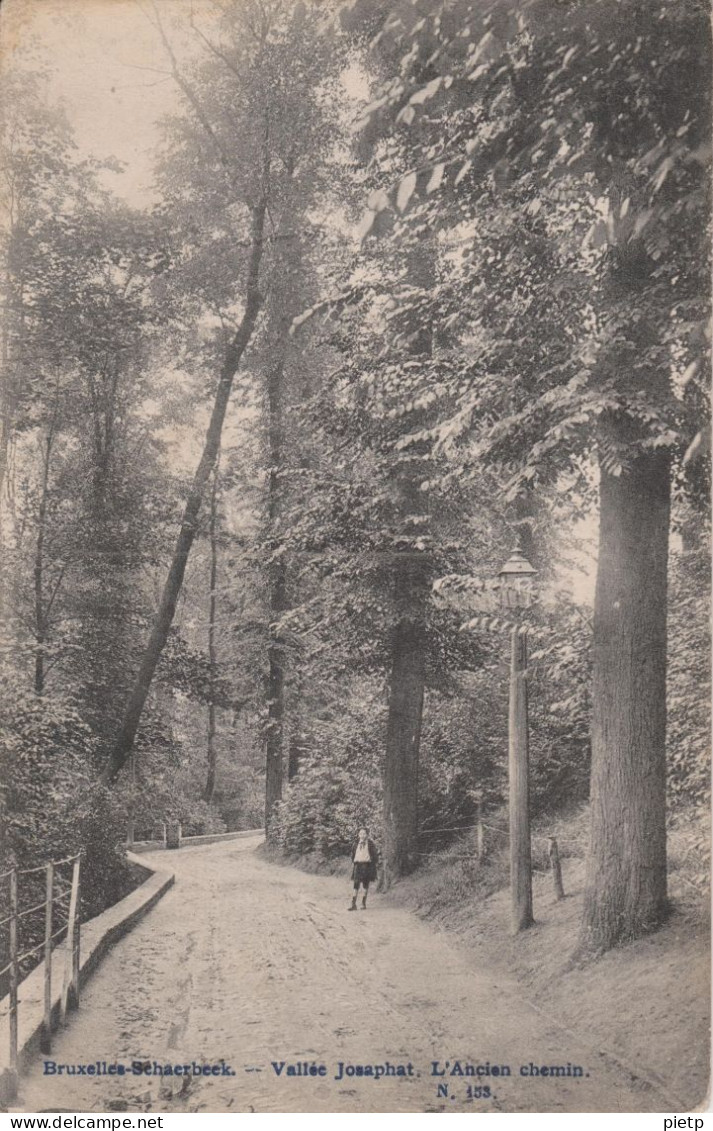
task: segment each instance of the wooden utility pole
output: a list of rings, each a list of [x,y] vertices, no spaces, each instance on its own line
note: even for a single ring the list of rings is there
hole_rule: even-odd
[[[527,680],[527,640],[526,631],[515,626],[511,631],[511,655],[509,711],[509,811],[510,833],[510,866],[513,933],[518,933],[534,923],[532,911],[532,880],[529,808],[529,766]]]

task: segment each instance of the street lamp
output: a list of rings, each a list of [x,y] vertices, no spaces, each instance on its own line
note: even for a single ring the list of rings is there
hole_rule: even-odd
[[[538,572],[530,563],[520,549],[516,547],[508,560],[499,572],[501,605],[505,608],[516,609],[530,606],[534,592],[534,577]]]
[[[509,795],[510,864],[513,933],[517,933],[533,924],[532,895],[531,845],[529,815],[529,768],[527,678],[527,643],[526,628],[516,622],[511,631],[511,652],[509,706]],[[499,573],[501,607],[513,612],[530,606],[534,588],[533,579],[537,572],[519,548],[515,549]]]

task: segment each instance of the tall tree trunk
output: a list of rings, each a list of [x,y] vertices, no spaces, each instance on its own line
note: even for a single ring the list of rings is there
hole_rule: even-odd
[[[10,344],[12,315],[17,313],[12,295],[12,283],[10,272],[6,270],[4,274],[3,304],[4,310],[0,332],[0,507],[2,504],[10,440],[14,428],[17,397],[17,376],[10,371],[13,361]],[[16,350],[17,358],[22,359],[24,347],[25,325],[24,316],[20,313],[16,335]],[[20,311],[22,313],[24,294],[21,277],[17,286]]]
[[[418,862],[418,770],[425,683],[426,651],[426,603],[428,591],[427,574],[420,554],[404,555],[399,563],[395,586],[397,617],[391,645],[391,669],[383,789],[384,836],[383,856],[385,884],[412,871]]]
[[[427,613],[430,584],[430,554],[412,547],[395,553],[394,584],[395,624],[391,641],[389,696],[383,788],[383,822],[384,840],[382,886],[387,888],[392,879],[411,873],[418,863],[418,773],[427,652]],[[421,490],[421,482],[428,477],[427,465],[422,461],[415,464],[409,457],[404,463],[397,457],[393,468],[402,531],[409,542],[415,541],[414,530],[424,533],[423,518],[428,509],[428,495]],[[432,324],[423,321],[421,312],[410,312],[399,326],[410,345],[410,353],[416,358],[429,359],[433,352],[434,338]],[[435,255],[430,245],[422,245],[410,254],[408,281],[428,294],[433,290],[436,273]],[[412,415],[412,426],[416,427],[417,419]]]
[[[2,291],[3,309],[3,316],[0,322],[0,519],[3,512],[8,490],[8,462],[15,425],[18,395],[17,375],[11,371],[14,359],[11,353],[11,323],[15,309],[12,293],[12,284],[10,272],[6,269],[4,273],[4,286]],[[4,570],[0,574],[0,612],[4,616],[9,597],[7,576]],[[20,318],[18,327],[16,351],[18,358],[22,358],[24,345],[24,318]],[[4,560],[4,524],[0,520],[0,560]],[[20,282],[20,294],[22,297],[22,286]]]
[[[38,523],[34,562],[34,614],[35,622],[34,631],[36,644],[35,653],[34,687],[36,694],[42,695],[44,691],[45,677],[44,650],[47,637],[47,623],[44,592],[44,544],[47,515],[47,504],[49,481],[49,474],[53,435],[51,428],[43,445],[42,479],[38,513]]]
[[[283,655],[279,638],[275,637],[270,645],[268,659],[269,666],[267,682],[268,716],[266,740],[266,773],[265,818],[266,832],[269,832],[269,827],[275,806],[282,796],[283,774],[283,740],[284,684]],[[275,602],[271,604],[271,616],[276,615],[279,611],[276,606],[279,601],[280,586],[276,584],[273,588],[273,595]]]
[[[14,423],[14,412],[9,393],[0,389],[0,510],[3,504],[8,466],[8,459],[10,448],[10,440],[12,435]],[[0,538],[3,532],[0,528]]]
[[[268,648],[268,671],[266,685],[268,712],[266,741],[265,828],[269,837],[270,823],[276,803],[282,798],[283,772],[283,750],[285,687],[285,659],[284,642],[273,625],[287,608],[286,591],[287,583],[284,556],[278,552],[270,566],[269,591],[270,641]],[[276,528],[281,508],[279,475],[283,458],[283,395],[284,363],[282,359],[269,370],[267,383],[268,401],[268,437],[270,464],[268,510],[273,556],[277,548]]]
[[[124,351],[121,355],[105,356],[96,369],[84,375],[84,385],[90,409],[84,439],[89,470],[86,480],[87,523],[82,525],[86,541],[82,549],[82,584],[84,589],[79,608],[81,650],[68,660],[81,687],[87,720],[101,740],[100,749],[109,749],[120,726],[135,674],[132,659],[141,643],[135,621],[135,580],[130,563],[137,547],[137,531],[120,535],[117,520],[121,511],[122,447],[119,407],[122,387],[131,369],[132,355]]]
[[[418,864],[418,774],[427,652],[427,613],[430,585],[430,556],[425,552],[412,549],[395,553],[394,584],[395,625],[391,636],[389,694],[383,788],[383,819],[384,841],[382,885],[388,887],[392,879],[409,874]],[[404,519],[422,513],[426,498],[410,470],[401,481],[401,506]]]
[[[240,325],[228,349],[220,376],[202,455],[185,506],[182,523],[150,637],[104,773],[104,781],[114,780],[124,764],[132,748],[143,710],[158,663],[172,625],[190,551],[195,537],[198,517],[204,494],[218,454],[223,426],[235,375],[253,332],[262,300],[259,288],[259,272],[263,246],[263,237],[266,203],[264,199],[252,209],[251,249],[248,264],[245,307]]]
[[[591,837],[580,947],[584,950],[600,951],[650,931],[662,921],[667,907],[666,878],[665,777],[667,569],[670,498],[670,464],[665,454],[641,455],[617,477],[600,468],[600,545],[594,616],[591,822]]]
[[[292,781],[297,775],[299,770],[300,754],[300,748],[298,739],[293,737],[290,741],[288,755],[288,781]]]
[[[218,461],[214,472],[211,496],[209,530],[210,552],[210,584],[208,641],[209,677],[209,700],[207,750],[207,775],[203,797],[206,802],[211,802],[215,791],[216,771],[216,752],[215,743],[216,721],[215,695],[216,689],[217,661],[215,638],[217,603],[216,587],[217,583],[217,510]]]

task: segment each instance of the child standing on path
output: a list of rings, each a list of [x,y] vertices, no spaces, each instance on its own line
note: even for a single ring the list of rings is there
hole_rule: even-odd
[[[358,830],[358,838],[352,852],[353,869],[352,873],[353,885],[353,896],[351,905],[347,910],[352,911],[357,910],[357,899],[360,886],[363,887],[362,909],[365,910],[369,884],[377,878],[378,852],[375,843],[368,837],[368,829],[364,827]]]

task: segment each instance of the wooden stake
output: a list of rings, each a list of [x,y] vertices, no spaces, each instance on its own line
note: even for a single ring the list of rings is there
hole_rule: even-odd
[[[73,948],[73,967],[72,994],[70,1002],[71,1008],[79,1008],[80,979],[79,981],[80,961],[81,919],[81,855],[76,862],[77,876],[77,912],[75,920],[75,932]]]
[[[555,894],[558,901],[565,898],[565,894],[563,886],[561,866],[558,851],[557,839],[554,837],[549,837],[549,857],[551,862]]]

